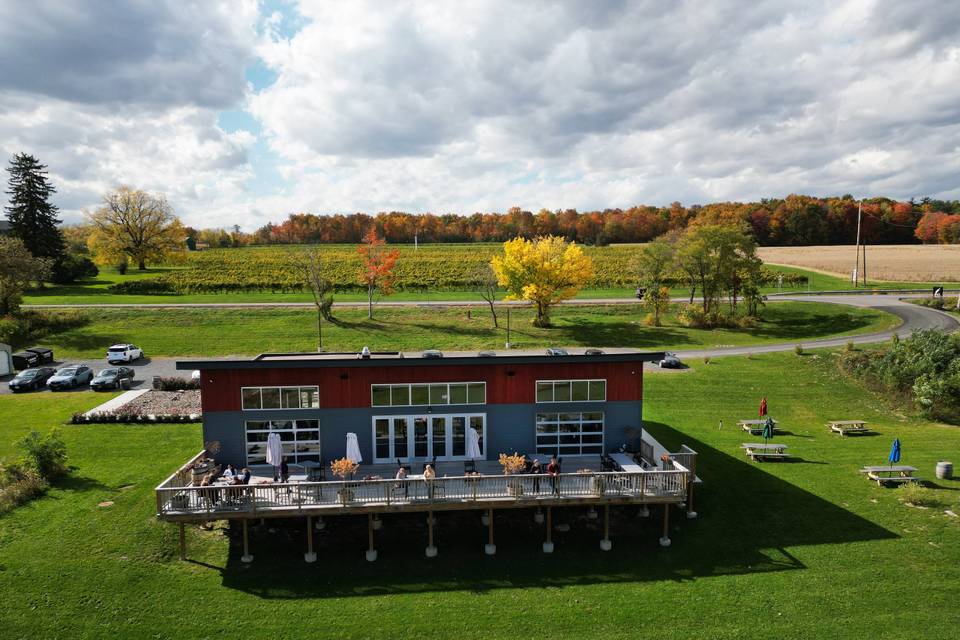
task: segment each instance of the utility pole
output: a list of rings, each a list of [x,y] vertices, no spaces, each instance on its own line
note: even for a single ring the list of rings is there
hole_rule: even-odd
[[[510,316],[510,310],[511,312],[510,306],[507,306],[507,327],[506,331],[507,337],[505,345],[506,349],[511,349],[510,334],[511,323]]]
[[[862,199],[858,204],[857,232],[856,235],[856,260],[852,275],[852,280],[855,288],[858,286],[858,272],[860,261],[860,235],[861,225]]]
[[[418,250],[418,235],[415,231],[414,241],[415,239],[415,250]]]

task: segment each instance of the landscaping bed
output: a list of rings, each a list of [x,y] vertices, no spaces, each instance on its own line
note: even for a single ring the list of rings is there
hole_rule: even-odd
[[[122,422],[197,422],[201,420],[200,390],[189,390],[171,391],[149,390],[128,402],[108,410],[74,414],[72,421],[74,424],[87,423]]]

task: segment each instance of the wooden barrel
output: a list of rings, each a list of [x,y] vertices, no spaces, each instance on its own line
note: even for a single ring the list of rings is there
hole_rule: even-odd
[[[951,479],[953,476],[953,466],[951,462],[945,461],[939,461],[936,466],[936,478],[941,479]]]

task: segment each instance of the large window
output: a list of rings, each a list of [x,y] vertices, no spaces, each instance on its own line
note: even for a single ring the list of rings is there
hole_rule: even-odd
[[[604,414],[600,412],[572,412],[568,413],[538,413],[536,417],[537,454],[566,456],[596,454],[603,454],[604,432]]]
[[[319,425],[318,420],[273,420],[271,421],[249,421],[245,422],[247,465],[266,465],[267,441],[270,432],[277,432],[280,437],[284,456],[290,464],[321,460]]]
[[[470,457],[468,447],[470,429],[477,431],[480,459],[485,459],[486,423],[486,414],[428,414],[424,415],[373,416],[373,426],[374,462],[392,462],[397,459],[406,460],[464,460]]]
[[[486,403],[485,382],[462,382],[453,383],[371,385],[371,403],[373,407],[394,406],[462,405],[469,404],[482,404]]]
[[[571,402],[606,401],[606,380],[554,380],[536,381],[536,402],[540,403],[561,402]]]
[[[302,387],[296,386],[285,386],[283,387],[243,387],[241,391],[242,397],[242,406],[243,410],[278,409],[292,409],[319,408],[319,394],[317,386]]]

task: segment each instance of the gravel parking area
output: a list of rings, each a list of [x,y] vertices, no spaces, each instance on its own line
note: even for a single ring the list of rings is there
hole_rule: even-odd
[[[133,363],[122,365],[132,367],[136,373],[130,389],[143,389],[152,387],[153,376],[190,378],[191,371],[176,371],[177,358],[153,358],[145,357]],[[67,365],[82,364],[89,366],[96,372],[112,367],[104,359],[86,360],[57,360],[53,365],[43,365],[59,368]],[[0,377],[0,394],[10,393],[7,383],[13,376]],[[75,391],[87,391],[89,386],[80,386]],[[45,389],[30,393],[53,393]],[[72,391],[60,391],[56,393],[69,393]]]

